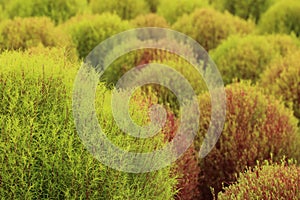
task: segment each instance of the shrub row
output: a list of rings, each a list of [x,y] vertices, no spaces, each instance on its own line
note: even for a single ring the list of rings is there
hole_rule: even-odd
[[[26,49],[40,45],[52,47],[65,47],[72,48],[71,40],[61,29],[57,28],[54,24],[49,18],[45,17],[30,17],[28,18],[16,18],[12,20],[8,20],[1,23],[0,28],[0,49],[17,50],[21,49],[22,50]]]
[[[25,1],[19,0],[12,0],[3,2],[2,5],[4,12],[9,18],[20,17],[46,16],[50,17],[55,23],[59,23],[64,21],[77,14],[78,13],[83,12],[87,4],[87,0],[58,0],[54,1],[50,0],[29,0]]]

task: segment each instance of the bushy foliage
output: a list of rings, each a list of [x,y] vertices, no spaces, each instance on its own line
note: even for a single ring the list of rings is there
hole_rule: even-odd
[[[248,0],[244,1],[232,0],[214,0],[213,5],[214,3],[214,8],[215,7],[222,10],[226,10],[233,14],[245,19],[249,19],[249,18],[255,21],[256,23],[260,18],[261,14],[263,14],[276,0]]]
[[[221,13],[210,8],[205,9],[200,9],[196,10],[192,13],[190,15],[186,15],[180,18],[173,26],[174,29],[186,34],[194,39],[208,51],[216,47],[225,39],[229,36],[235,34],[243,35],[251,33],[254,29],[254,24],[250,22],[245,21],[239,18],[228,13]]]
[[[286,1],[279,1],[272,6],[267,10],[265,14],[263,14],[259,24],[260,31],[263,33],[283,33],[287,34],[294,33],[298,38],[300,35],[300,23],[299,25],[300,17],[300,2],[296,0],[288,0]]]
[[[189,14],[193,12],[196,8],[200,8],[207,7],[208,5],[208,1],[206,0],[161,0],[157,8],[157,13],[167,19],[168,22],[172,24],[177,21],[178,18],[185,14]]]
[[[283,103],[275,99],[275,97],[264,95],[260,88],[243,82],[244,83],[234,83],[226,87],[226,96],[227,102],[226,119],[222,133],[216,145],[208,155],[200,161],[200,167],[203,175],[200,179],[200,186],[205,194],[204,187],[212,187],[217,194],[220,191],[223,183],[226,186],[236,180],[235,174],[243,171],[248,167],[255,166],[256,162],[271,159],[278,162],[284,155],[288,158],[298,157],[296,148],[299,143],[299,135],[296,118],[293,115],[292,111],[284,107]],[[219,120],[217,119],[211,119],[211,106],[209,93],[200,96],[199,100],[201,114],[199,132],[198,138],[195,140],[196,148],[198,151],[209,126],[211,120]],[[207,194],[211,193],[208,188]]]
[[[283,162],[280,164],[274,164],[266,162],[262,165],[260,164],[253,169],[249,169],[247,172],[240,174],[237,183],[227,188],[224,188],[226,192],[218,194],[218,199],[222,200],[243,199],[247,200],[258,199],[300,199],[300,190],[299,192],[300,184],[300,168],[294,164],[287,162]]]
[[[294,111],[294,115],[300,120],[300,89],[299,85],[300,81],[300,65],[299,61],[300,53],[299,51],[286,56],[275,62],[272,62],[262,75],[261,78],[260,85],[267,90],[267,92],[275,95],[276,96],[281,96],[286,103],[286,105],[292,107]]]
[[[106,12],[110,12],[118,15],[123,19],[132,19],[139,15],[149,13],[150,9],[148,3],[144,0],[121,0],[123,1],[113,0],[109,1],[103,0],[90,0],[90,5],[91,9],[94,14],[100,14]]]
[[[0,49],[6,49],[13,50],[22,49],[22,50],[26,49],[40,45],[52,47],[56,46],[59,47],[66,47],[71,48],[72,46],[71,39],[66,35],[65,35],[63,31],[58,28],[56,28],[54,24],[49,18],[45,17],[31,17],[27,18],[16,18],[12,20],[8,20],[1,23],[0,28]]]
[[[42,53],[37,55],[32,52],[6,52],[0,55],[1,72],[0,77],[0,89],[1,107],[0,116],[1,132],[0,145],[1,149],[0,160],[0,172],[1,182],[0,193],[1,197],[14,199],[25,198],[93,199],[171,199],[175,193],[174,188],[177,182],[175,177],[170,176],[171,166],[155,172],[140,174],[133,174],[121,172],[104,166],[87,152],[76,131],[72,114],[72,97],[73,81],[77,71],[77,63],[70,63],[68,58],[60,60],[56,57],[46,56]],[[134,144],[132,139],[128,136],[122,136],[112,118],[112,114],[107,114],[106,104],[102,103],[96,108],[100,124],[104,126],[106,130],[111,130],[106,134],[117,144]],[[95,102],[108,102],[102,98],[110,97],[104,86],[99,85],[97,92],[98,96]],[[146,151],[154,147],[148,142],[144,142],[144,145],[134,145],[140,148],[142,146]],[[134,118],[144,122],[142,112],[133,112]],[[132,107],[133,111],[143,110],[138,102],[133,102]],[[164,142],[157,137],[156,141],[162,143]],[[140,95],[134,99],[142,99]]]
[[[86,57],[90,51],[94,49],[100,43],[113,35],[131,28],[131,25],[126,21],[122,21],[120,17],[113,14],[106,13],[99,15],[84,15],[76,16],[67,21],[62,26],[66,31],[66,32],[70,34],[76,46],[79,56],[82,58]]]
[[[176,186],[178,192],[175,197],[175,199],[182,200],[190,200],[197,199],[200,195],[200,191],[198,186],[199,184],[199,179],[200,169],[198,163],[198,158],[193,143],[187,150],[176,162],[174,169],[174,174],[177,176],[178,182]],[[175,135],[179,125],[178,120],[173,113],[169,111],[167,114],[167,123],[164,130],[165,137],[168,142],[172,141]],[[183,138],[180,142],[185,142]]]
[[[21,17],[44,16],[48,16],[57,23],[63,22],[64,21],[80,12],[84,12],[83,11],[87,5],[87,0],[55,0],[57,1],[49,0],[28,0],[24,1],[20,0],[9,0],[5,5],[5,10],[7,14],[11,19],[18,16]]]
[[[138,16],[130,22],[134,25],[134,26],[139,28],[148,27],[153,27],[168,28],[169,26],[167,21],[162,17],[156,14],[152,13],[144,15],[142,15]]]
[[[271,35],[265,36],[249,35],[245,37],[240,37],[236,36],[230,37],[215,49],[211,53],[212,58],[216,64],[221,73],[223,80],[226,84],[231,83],[233,79],[243,79],[252,80],[254,83],[258,80],[261,74],[266,68],[268,64],[278,58],[278,57],[287,55],[288,53],[296,50],[300,47],[299,43],[296,39],[286,35]]]

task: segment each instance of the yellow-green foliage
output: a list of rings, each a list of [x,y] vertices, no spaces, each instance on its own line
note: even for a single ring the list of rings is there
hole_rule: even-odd
[[[226,84],[231,83],[235,79],[246,79],[255,82],[258,80],[261,74],[266,68],[269,63],[273,61],[277,58],[285,55],[296,50],[300,47],[299,43],[296,39],[286,35],[269,35],[265,36],[249,35],[250,36],[242,37],[236,36],[230,37],[215,49],[211,53],[212,58],[216,64],[221,73],[223,80]]]
[[[263,14],[259,24],[259,28],[262,33],[284,33],[288,34],[293,33],[298,37],[300,36],[300,2],[297,0],[286,0],[282,1],[282,0],[276,3],[267,10],[265,14]]]
[[[134,25],[134,27],[140,28],[147,27],[153,27],[168,28],[169,26],[167,21],[162,17],[156,14],[152,13],[149,14],[137,16],[137,17],[130,22]]]
[[[229,36],[235,34],[243,35],[251,33],[254,29],[254,24],[239,18],[228,13],[222,13],[217,11],[210,8],[200,9],[196,10],[192,13],[190,15],[186,15],[178,19],[178,20],[173,26],[174,29],[186,34],[194,39],[208,51],[216,47],[225,39]]]
[[[235,174],[244,171],[248,165],[250,167],[255,166],[257,161],[262,161],[271,158],[276,161],[280,160],[284,155],[288,158],[298,158],[297,147],[299,144],[299,130],[297,126],[297,120],[293,115],[292,111],[286,108],[282,102],[278,101],[275,97],[264,95],[261,89],[257,86],[250,86],[250,83],[234,83],[226,87],[226,97],[227,101],[226,118],[224,128],[216,145],[208,155],[200,161],[200,166],[203,175],[200,179],[200,188],[213,187],[216,193],[220,192],[223,182],[226,186],[236,180]],[[195,141],[196,145],[196,149],[199,149],[211,120],[219,120],[217,119],[211,119],[211,106],[209,93],[200,96],[199,100],[200,110],[201,111],[199,132],[198,137]]]
[[[28,18],[16,18],[12,20],[8,20],[4,21],[0,24],[0,49],[3,50],[7,49],[12,50],[16,50],[20,49],[22,50],[26,49],[40,45],[52,47],[66,47],[71,48],[71,39],[66,35],[65,35],[63,31],[56,27],[53,22],[49,18],[45,17],[30,17]]]
[[[133,174],[121,172],[104,166],[90,154],[82,143],[76,131],[72,114],[72,98],[73,82],[79,66],[79,62],[71,61],[69,57],[64,57],[64,50],[54,49],[40,53],[32,52],[5,52],[0,55],[0,95],[1,103],[0,118],[1,130],[0,147],[1,151],[0,158],[0,175],[1,179],[0,196],[6,199],[34,198],[43,199],[154,199],[171,199],[175,195],[176,177],[170,176],[171,166],[154,172],[141,174]],[[112,114],[107,112],[106,106],[110,106],[110,102],[102,98],[109,98],[110,94],[102,84],[98,86],[96,102],[108,102],[108,104],[98,104],[97,111],[99,122],[104,126],[108,136],[112,141],[121,146],[131,145],[143,150],[150,150],[155,143],[147,141],[136,143],[134,139],[122,134],[112,118]],[[145,115],[139,101],[133,101],[131,107],[133,118],[144,122]],[[139,100],[143,99],[140,93],[135,99]],[[159,137],[155,140],[162,145],[162,140],[158,141]]]
[[[208,5],[208,1],[206,0],[161,0],[157,8],[157,13],[162,16],[166,18],[168,22],[172,24],[180,17],[185,14],[189,14],[193,12],[196,8],[200,8],[207,7]]]
[[[286,105],[292,107],[294,111],[294,115],[300,120],[300,67],[299,57],[300,59],[300,51],[296,52],[293,52],[277,61],[270,64],[270,65],[264,72],[261,77],[260,85],[265,88],[267,92],[279,97],[280,95],[286,103]]]
[[[278,0],[246,0],[242,1],[236,0],[214,0],[213,5],[217,8],[222,10],[226,10],[233,14],[245,19],[249,19],[249,18],[257,22],[260,18],[261,14],[265,12],[273,3],[277,1]]]
[[[79,56],[82,58],[86,57],[90,51],[91,51],[99,44],[106,39],[120,32],[127,30],[131,28],[131,26],[128,21],[122,21],[120,17],[114,14],[106,13],[100,15],[96,14],[97,15],[84,15],[76,16],[72,18],[62,25],[66,32],[71,35],[73,41],[76,46]]]
[[[103,0],[90,0],[90,5],[92,12],[96,14],[100,14],[106,12],[110,12],[118,15],[123,19],[131,19],[141,14],[145,14],[150,12],[150,9],[148,3],[144,0],[121,0],[123,1],[115,0],[109,0],[111,1]]]
[[[248,169],[248,171],[240,174],[237,183],[224,189],[225,189],[224,193],[220,193],[218,196],[218,199],[223,200],[237,200],[244,199],[242,200],[263,199],[300,199],[300,190],[299,192],[300,184],[300,168],[294,164],[290,161],[286,162],[282,162],[281,164],[274,164],[266,162],[262,165],[260,164],[253,169]]]
[[[83,11],[87,5],[87,0],[54,0],[56,1],[50,0],[28,0],[24,1],[20,0],[8,0],[4,5],[5,11],[10,18],[13,18],[17,16],[21,17],[42,16],[48,16],[57,23],[62,22],[73,16],[79,12],[83,12]]]

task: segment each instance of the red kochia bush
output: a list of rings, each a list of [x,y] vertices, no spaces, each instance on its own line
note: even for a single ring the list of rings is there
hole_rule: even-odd
[[[289,158],[296,157],[296,150],[298,134],[297,121],[291,110],[285,108],[283,104],[272,96],[265,96],[259,87],[252,86],[248,83],[241,82],[226,86],[226,94],[227,104],[226,119],[222,133],[216,145],[208,155],[204,159],[200,161],[201,172],[203,172],[203,177],[200,178],[201,188],[205,188],[213,187],[216,192],[220,192],[223,184],[227,185],[236,180],[236,174],[245,170],[247,166],[254,166],[257,161],[267,160],[272,158],[275,161],[279,160],[285,155]],[[198,151],[209,126],[211,117],[211,107],[209,93],[200,96],[200,108],[201,114],[200,125],[200,129],[198,137],[195,142]],[[207,194],[211,193],[208,188]]]
[[[225,188],[225,192],[218,195],[218,198],[221,200],[243,199],[247,200],[258,199],[300,199],[300,168],[293,164],[285,162],[281,164],[270,164],[267,162],[266,164],[255,167],[254,170],[249,169],[246,173],[240,175],[237,183],[227,188]]]
[[[182,156],[176,160],[172,170],[171,175],[172,177],[176,176],[177,180],[176,190],[178,190],[177,194],[173,197],[177,200],[191,200],[198,199],[200,194],[199,187],[198,188],[200,169],[199,164],[193,143]],[[162,130],[163,135],[164,139],[164,143],[168,143],[172,141],[176,134],[178,127],[180,126],[178,118],[175,115],[171,110],[167,108],[166,122]],[[136,99],[136,96],[133,96],[135,101],[138,101],[141,108],[150,108],[155,104],[157,104],[158,100],[153,93],[147,93],[147,99],[140,99],[140,95],[138,99]],[[182,143],[186,142],[184,138],[179,139]],[[150,121],[150,115],[147,120]]]
[[[177,189],[179,190],[175,198],[177,200],[189,200],[198,199],[200,194],[199,190],[198,185],[200,170],[198,163],[197,155],[193,144],[188,149],[177,161],[174,169],[174,173],[178,175],[178,180]],[[167,122],[165,132],[166,136],[166,140],[169,142],[175,137],[176,131],[178,127],[178,123],[176,117],[172,112],[167,112]],[[186,142],[183,139],[182,142]]]

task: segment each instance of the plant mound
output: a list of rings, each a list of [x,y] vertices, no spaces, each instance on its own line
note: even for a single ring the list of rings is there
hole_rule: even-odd
[[[157,13],[165,18],[168,22],[172,24],[176,22],[178,18],[184,15],[184,14],[188,14],[192,13],[195,9],[200,8],[207,7],[208,5],[208,1],[206,0],[161,0],[157,8]]]
[[[225,188],[225,192],[218,195],[218,199],[222,200],[243,199],[247,200],[258,199],[300,199],[300,190],[299,192],[300,184],[300,168],[294,164],[291,164],[286,162],[282,162],[282,164],[269,164],[268,162],[263,165],[259,165],[253,169],[250,169],[246,172],[240,175],[237,182],[233,185]]]
[[[200,167],[203,174],[199,182],[203,184],[200,188],[207,187],[209,195],[209,187],[212,187],[217,194],[221,189],[223,184],[226,186],[236,180],[235,174],[243,171],[248,167],[255,166],[256,162],[271,159],[278,162],[284,155],[288,158],[294,158],[298,157],[296,148],[299,143],[297,120],[293,115],[292,111],[286,108],[283,103],[275,99],[275,97],[264,95],[262,90],[257,86],[252,86],[248,83],[234,83],[226,87],[226,96],[227,102],[226,119],[222,133],[216,145],[208,155],[200,161]],[[196,150],[199,150],[201,144],[210,124],[211,118],[211,106],[209,94],[204,94],[199,97],[201,115],[200,124],[198,137],[195,141]]]
[[[288,0],[284,1],[279,1],[268,9],[264,15],[263,14],[259,24],[260,31],[264,33],[282,33],[289,34],[293,33],[294,34],[298,37],[300,36],[300,23],[299,25],[300,17],[300,2],[295,0]]]
[[[173,30],[174,29],[186,34],[194,39],[203,47],[208,51],[212,49],[217,47],[222,41],[231,35],[235,34],[242,35],[251,33],[254,29],[254,24],[246,21],[238,17],[232,15],[228,13],[222,13],[217,11],[209,8],[195,10],[195,11],[189,15],[185,15],[179,19],[173,26]]]
[[[299,79],[300,75],[300,64],[299,62],[300,52],[298,51],[280,59],[270,65],[265,71],[261,77],[260,85],[268,91],[266,92],[273,94],[278,97],[281,96],[286,103],[286,105],[291,107],[294,111],[294,115],[300,120],[300,89],[299,85],[300,81]]]
[[[105,12],[108,12],[113,13],[118,15],[123,19],[132,19],[138,16],[138,15],[145,14],[150,12],[150,8],[148,3],[144,0],[121,0],[123,1],[116,0],[112,0],[108,1],[104,0],[90,0],[90,5],[91,9],[94,14],[101,14]]]

